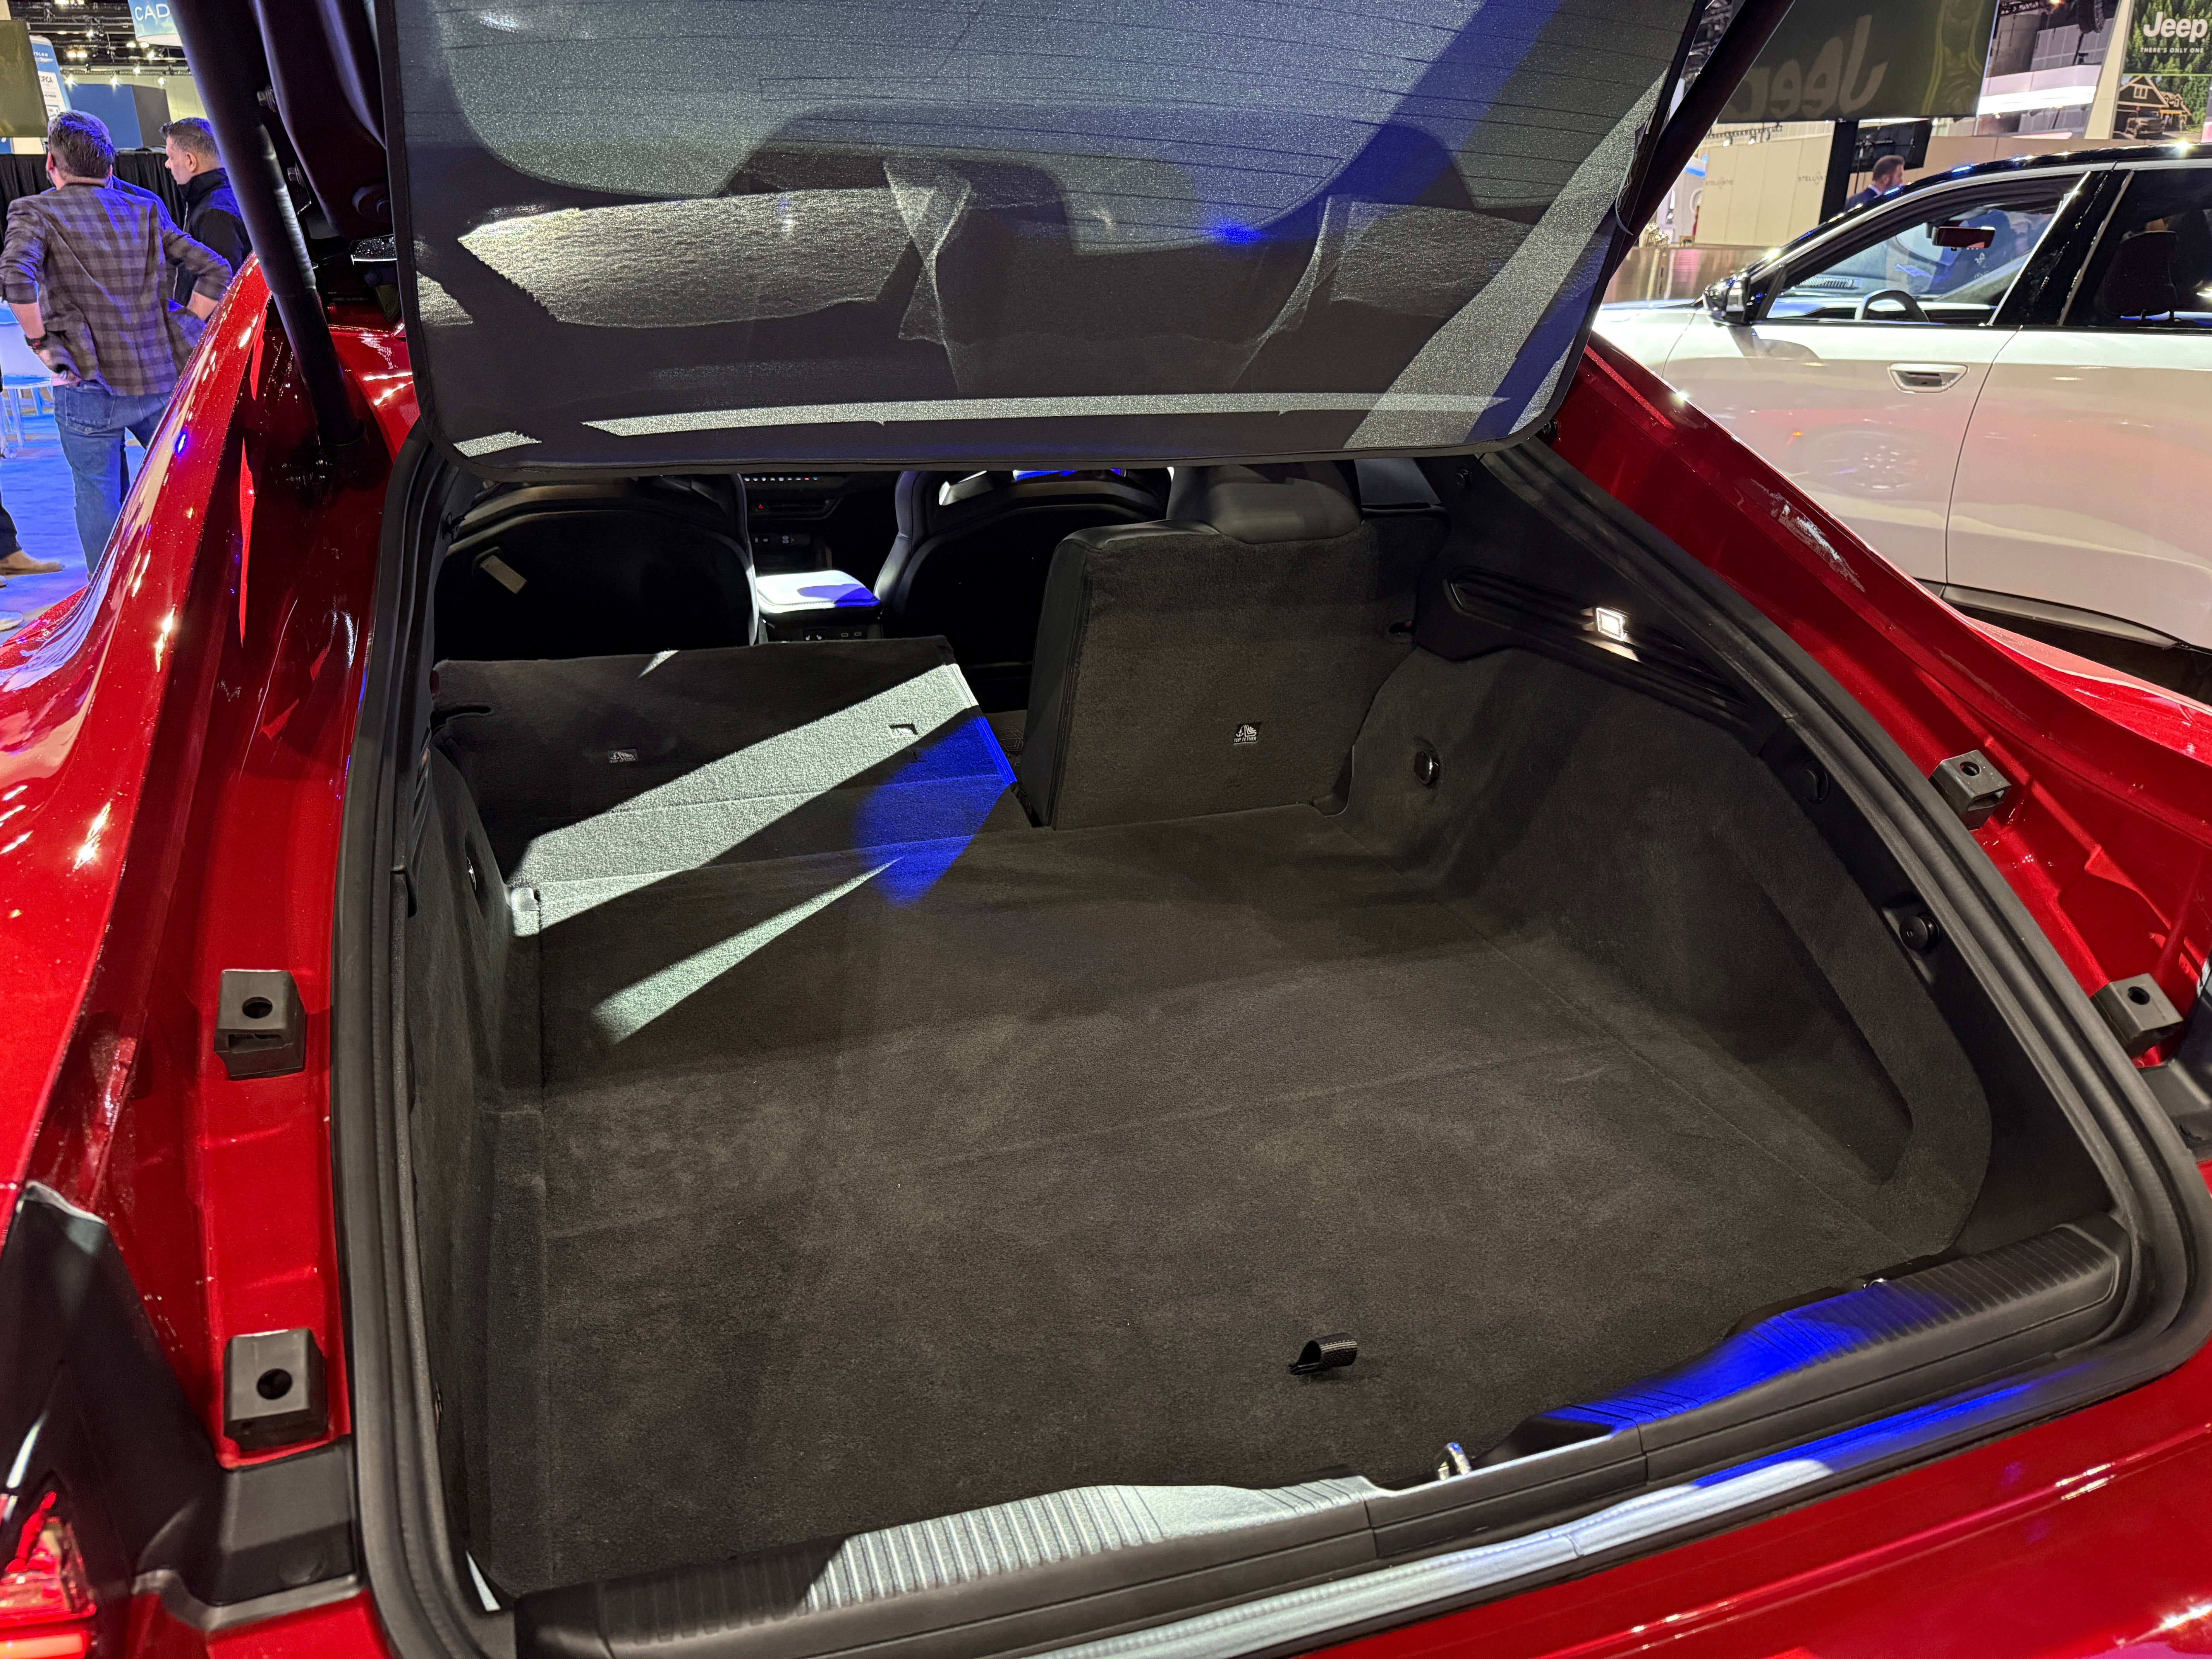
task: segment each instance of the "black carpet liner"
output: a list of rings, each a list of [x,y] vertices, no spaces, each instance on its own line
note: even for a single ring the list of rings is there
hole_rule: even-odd
[[[1387,1481],[1425,1472],[1449,1438],[1479,1450],[1528,1413],[1630,1381],[1709,1346],[1746,1310],[1914,1253],[1832,1195],[1853,1183],[1762,1147],[1710,1103],[1702,1050],[1626,1041],[1581,1010],[1649,1008],[1612,973],[1551,937],[1493,943],[1316,810],[1290,807],[1156,825],[984,835],[918,897],[871,881],[799,921],[617,1044],[594,1013],[626,987],[830,890],[868,867],[847,854],[708,866],[550,926],[542,938],[544,1369],[496,1366],[489,1412],[495,1481],[544,1495],[523,1537],[480,1527],[475,1552],[512,1592],[884,1526],[1088,1482],[1274,1484],[1347,1468]],[[1307,1337],[1340,1328],[1362,1345],[1352,1370],[1304,1380],[1285,1370]]]

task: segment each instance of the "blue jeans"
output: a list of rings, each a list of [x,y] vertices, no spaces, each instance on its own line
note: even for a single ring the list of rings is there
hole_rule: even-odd
[[[168,399],[169,392],[121,397],[98,385],[58,386],[53,389],[56,423],[62,450],[73,474],[75,519],[88,573],[97,572],[123,500],[126,483],[123,440],[128,431],[149,447]]]

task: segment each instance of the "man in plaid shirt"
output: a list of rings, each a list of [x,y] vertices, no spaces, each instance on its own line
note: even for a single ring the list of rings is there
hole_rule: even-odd
[[[232,274],[227,261],[177,228],[158,197],[112,181],[113,147],[104,124],[90,114],[70,111],[55,118],[48,129],[46,169],[56,188],[10,204],[0,258],[0,288],[31,345],[55,374],[56,428],[75,478],[75,514],[88,571],[96,571],[119,509],[124,489],[123,435],[128,430],[147,446],[191,350],[169,298],[172,263],[183,265],[194,279],[188,310],[198,318],[210,316]]]

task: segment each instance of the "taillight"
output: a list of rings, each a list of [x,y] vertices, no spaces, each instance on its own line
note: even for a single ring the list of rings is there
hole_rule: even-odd
[[[19,1546],[0,1576],[0,1659],[82,1659],[90,1650],[95,1606],[69,1522],[56,1511],[58,1494],[49,1491],[23,1525]]]

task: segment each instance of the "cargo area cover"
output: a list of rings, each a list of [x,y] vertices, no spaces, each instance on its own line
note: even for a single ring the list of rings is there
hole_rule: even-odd
[[[1127,7],[1095,0],[387,0],[386,57],[399,90],[394,162],[413,366],[436,433],[495,474],[802,462],[860,465],[1261,459],[1490,445],[1542,417],[1582,337],[1618,227],[1614,206],[1685,33],[1686,0],[1396,0],[1387,5],[1190,0]]]

